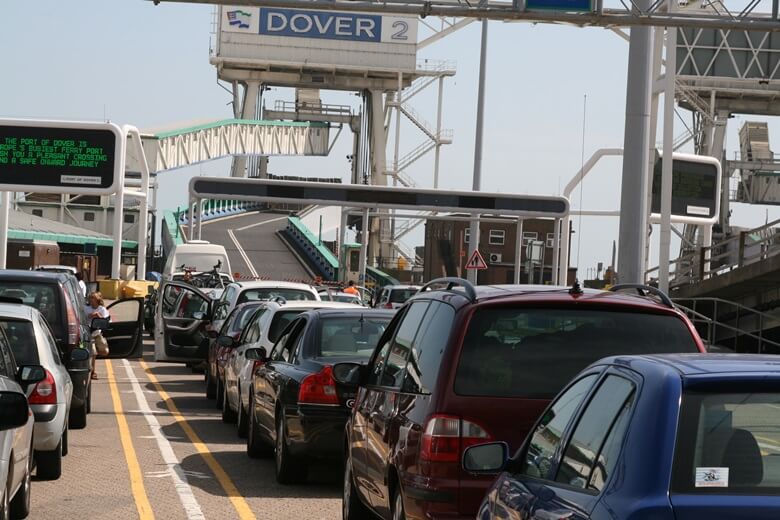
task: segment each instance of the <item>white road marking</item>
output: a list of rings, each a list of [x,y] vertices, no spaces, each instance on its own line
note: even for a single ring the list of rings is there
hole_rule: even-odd
[[[139,406],[156,440],[163,459],[168,468],[169,473],[174,483],[175,488],[186,514],[188,520],[206,520],[189,484],[185,473],[182,469],[170,443],[163,433],[159,423],[142,392],[141,387],[129,362],[124,358],[122,361],[135,394]]]
[[[233,230],[228,229],[227,232],[237,249],[242,258],[248,267],[253,277],[258,277],[258,274],[248,257],[246,253],[238,241],[233,232]]]
[[[289,216],[285,216],[276,218],[256,223],[251,224],[235,229],[235,231],[241,231],[252,228],[287,219]]]

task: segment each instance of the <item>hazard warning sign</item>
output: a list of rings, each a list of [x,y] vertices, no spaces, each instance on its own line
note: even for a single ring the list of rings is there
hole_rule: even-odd
[[[471,256],[466,264],[465,269],[484,270],[488,268],[488,267],[484,259],[478,250],[475,250]]]

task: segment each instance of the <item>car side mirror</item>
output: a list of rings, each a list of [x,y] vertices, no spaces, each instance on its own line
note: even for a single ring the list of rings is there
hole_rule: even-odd
[[[79,361],[85,361],[87,360],[92,356],[89,350],[82,348],[78,348],[70,351],[70,359],[72,362]]]
[[[222,335],[217,338],[217,344],[222,347],[228,348],[232,348],[236,345],[236,341],[232,337],[228,335]]]
[[[194,312],[192,316],[194,320],[202,321],[206,319],[206,314],[203,312]]]
[[[38,383],[46,378],[46,373],[44,368],[40,365],[24,365],[19,367],[18,374],[18,380],[21,385],[28,385]]]
[[[92,330],[106,330],[110,328],[110,320],[106,318],[93,318],[91,322],[90,326]]]
[[[344,362],[346,363],[338,363],[334,365],[332,370],[333,376],[337,383],[348,386],[358,386],[362,383],[365,372],[365,365],[354,363]]]
[[[265,348],[260,347],[258,348],[253,348],[245,350],[245,355],[247,360],[258,361],[267,361],[268,357]]]
[[[20,427],[26,424],[30,416],[30,412],[26,396],[19,392],[4,391],[0,393],[0,431],[3,431]],[[42,370],[42,367],[37,367]]]
[[[508,445],[504,442],[494,442],[469,447],[464,452],[462,462],[462,466],[465,471],[474,474],[494,474],[499,473],[504,470],[509,459],[508,452]]]

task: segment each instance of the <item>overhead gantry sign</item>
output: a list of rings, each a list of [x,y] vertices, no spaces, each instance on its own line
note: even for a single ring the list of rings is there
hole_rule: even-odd
[[[199,207],[200,199],[223,199],[278,203],[334,206],[363,209],[363,230],[369,230],[368,219],[370,210],[398,210],[465,213],[475,216],[484,215],[514,217],[520,221],[525,218],[550,218],[555,220],[555,243],[553,272],[557,272],[557,264],[559,257],[560,220],[569,215],[569,201],[566,197],[491,193],[467,191],[451,191],[426,189],[330,184],[311,182],[284,181],[261,179],[195,177],[190,180],[190,208]],[[364,237],[361,249],[361,274],[365,273],[368,239]],[[190,238],[197,235],[193,233],[194,218],[190,218]]]

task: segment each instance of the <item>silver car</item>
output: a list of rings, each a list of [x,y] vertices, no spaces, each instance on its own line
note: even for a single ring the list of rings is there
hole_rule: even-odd
[[[39,311],[28,306],[8,303],[0,303],[0,327],[9,341],[17,365],[41,365],[45,370],[45,376],[43,380],[27,388],[26,393],[35,418],[34,437],[34,453],[37,470],[36,474],[39,479],[52,480],[61,477],[62,457],[67,454],[68,446],[68,417],[73,389],[71,379],[56,347],[56,342],[48,325]]]

